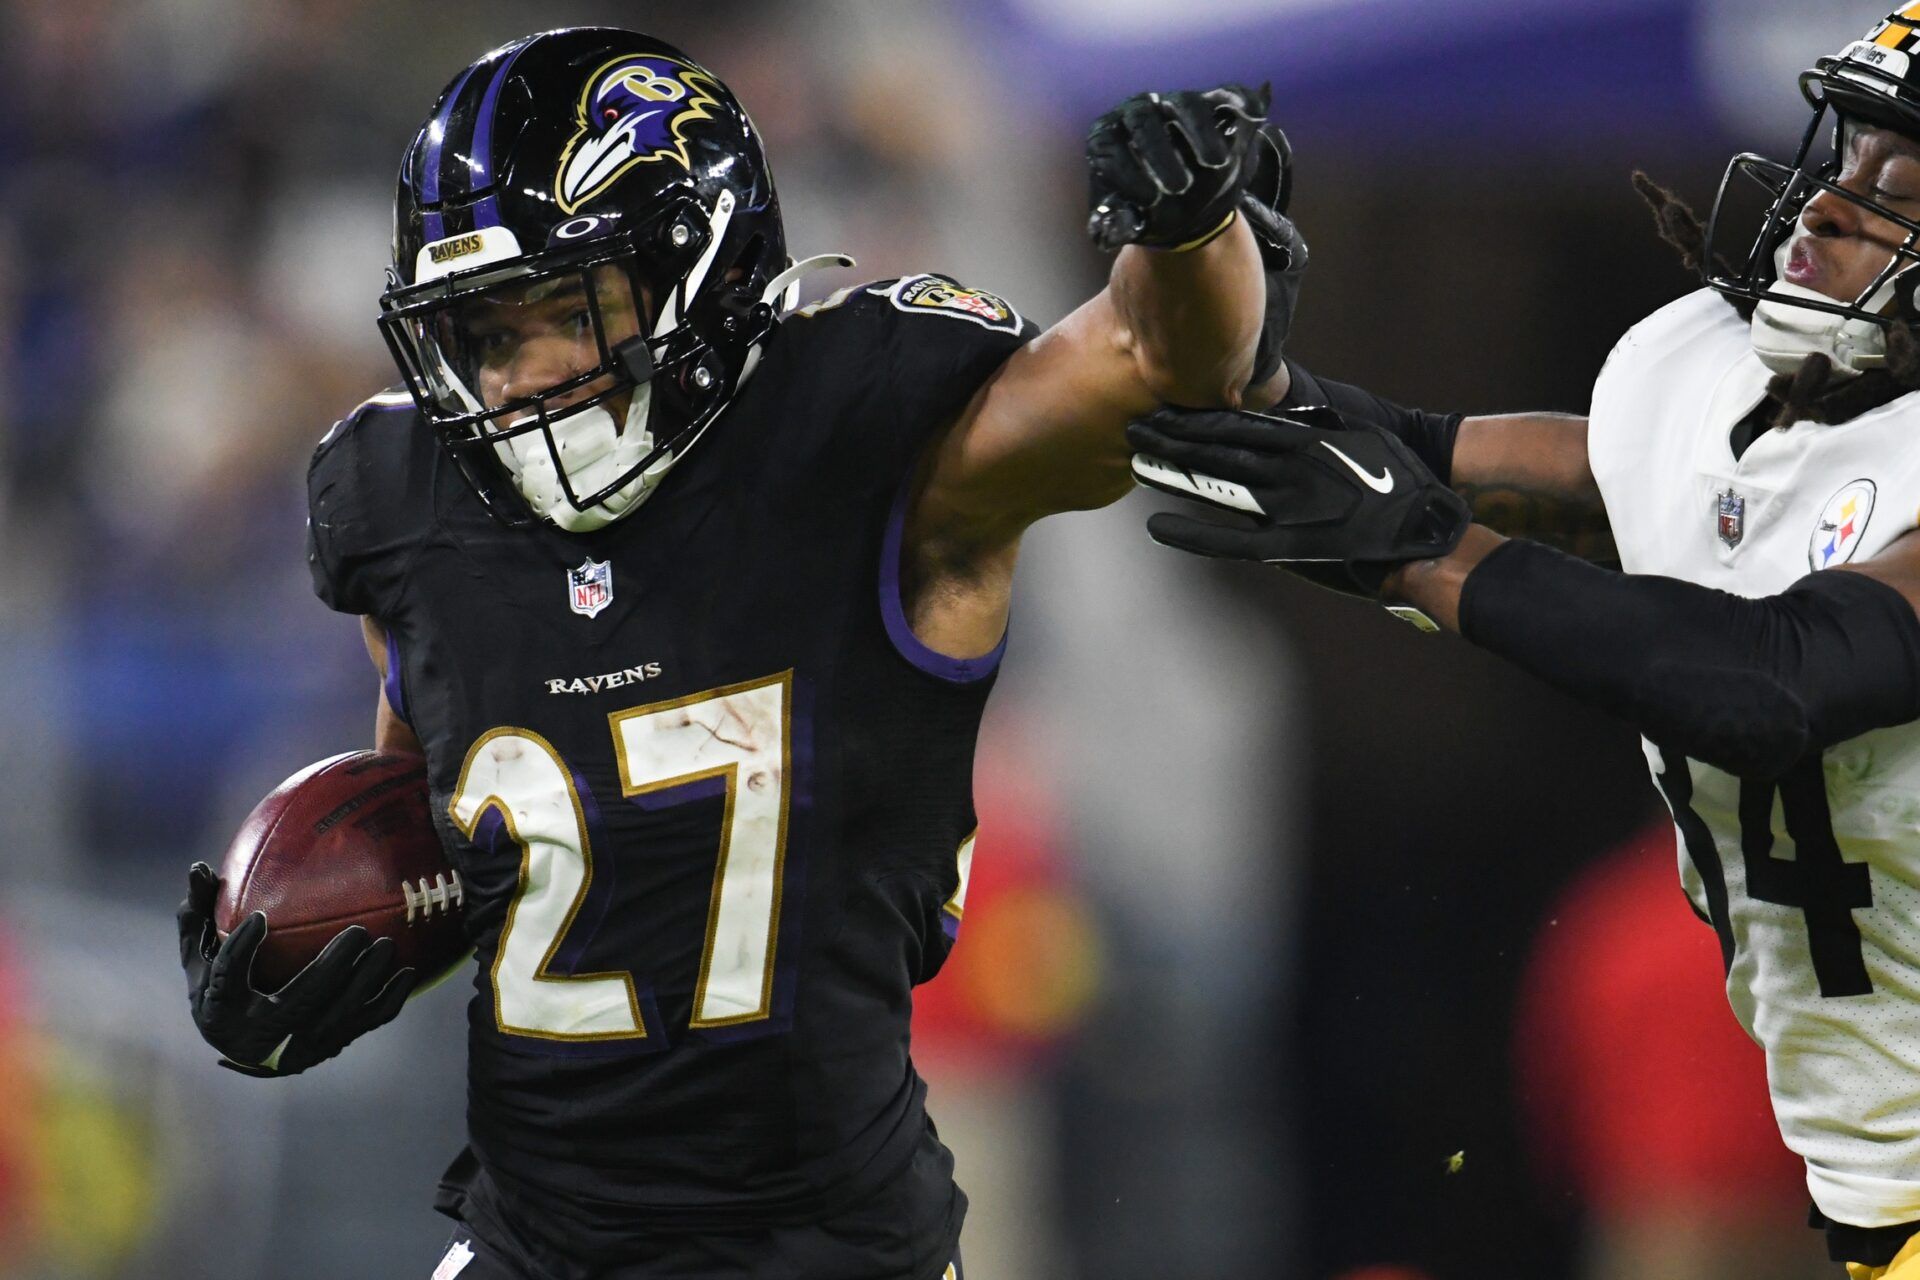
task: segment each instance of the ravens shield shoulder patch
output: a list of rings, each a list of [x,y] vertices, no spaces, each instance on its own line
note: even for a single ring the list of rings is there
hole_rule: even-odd
[[[946,276],[923,274],[903,278],[884,291],[896,309],[912,314],[935,314],[968,321],[989,329],[1018,334],[1024,322],[1011,305],[996,295],[962,285]]]

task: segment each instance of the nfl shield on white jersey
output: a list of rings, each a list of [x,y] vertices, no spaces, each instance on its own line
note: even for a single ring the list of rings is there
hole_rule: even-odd
[[[1868,1227],[1920,1220],[1920,726],[1906,724],[1841,743],[1779,782],[1746,781],[1648,745],[1646,754],[1681,829],[1681,878],[1697,909],[1721,930],[1730,1002],[1741,1023],[1764,1048],[1776,1116],[1787,1144],[1806,1160],[1811,1195],[1828,1219]],[[1675,577],[1749,597],[1771,596],[1809,573],[1867,560],[1915,526],[1920,507],[1920,394],[1908,395],[1842,424],[1762,431],[1739,459],[1730,449],[1731,430],[1762,398],[1771,375],[1752,353],[1748,327],[1718,295],[1702,292],[1676,302],[1633,329],[1614,351],[1595,388],[1589,431],[1590,457],[1626,571]]]

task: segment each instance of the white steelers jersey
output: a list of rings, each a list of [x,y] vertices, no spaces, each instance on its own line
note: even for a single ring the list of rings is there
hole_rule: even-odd
[[[1765,1049],[1774,1108],[1785,1141],[1807,1162],[1809,1189],[1822,1212],[1834,1221],[1870,1227],[1920,1220],[1920,723],[1873,732],[1840,744],[1775,783],[1748,782],[1646,743],[1651,768],[1675,815],[1684,888],[1720,936],[1730,1001],[1742,1025]],[[1762,433],[1737,461],[1728,442],[1732,427],[1760,401],[1770,374],[1751,353],[1747,327],[1721,297],[1702,290],[1659,311],[1627,334],[1608,361],[1594,390],[1588,449],[1626,572],[1672,576],[1754,598],[1779,592],[1809,572],[1867,560],[1915,525],[1920,512],[1920,394],[1912,394],[1841,425],[1802,424]]]

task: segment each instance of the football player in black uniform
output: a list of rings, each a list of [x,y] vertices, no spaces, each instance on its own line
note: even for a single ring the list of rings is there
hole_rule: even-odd
[[[357,409],[325,436],[310,467],[311,569],[324,602],[360,617],[383,682],[377,744],[426,754],[437,822],[461,874],[478,965],[470,1016],[469,1143],[447,1174],[438,1205],[460,1224],[435,1276],[568,1280],[730,1276],[911,1280],[956,1274],[964,1203],[907,1053],[911,987],[937,973],[954,937],[975,828],[969,785],[976,728],[1005,643],[1010,581],[1022,530],[1045,514],[1111,503],[1131,488],[1125,423],[1160,402],[1231,406],[1278,366],[1277,333],[1305,255],[1283,217],[1286,155],[1259,93],[1237,88],[1133,98],[1096,124],[1088,142],[1096,240],[1120,249],[1107,289],[1041,336],[1004,300],[935,274],[869,283],[795,312],[798,276],[822,261],[790,262],[767,162],[750,119],[719,79],[666,44],[626,31],[578,28],[528,37],[491,52],[454,78],[404,157],[382,326],[406,382]],[[200,1029],[233,1066],[265,1075],[304,1070],[396,1013],[412,978],[353,931],[279,994],[254,992],[243,977],[262,922],[219,942],[208,921],[215,879],[198,866],[181,913],[182,953]]]

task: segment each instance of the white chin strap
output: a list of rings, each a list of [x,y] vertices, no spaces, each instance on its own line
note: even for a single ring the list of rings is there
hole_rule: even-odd
[[[1886,329],[1878,324],[1797,304],[1796,298],[1828,304],[1834,300],[1808,288],[1777,279],[1754,311],[1750,331],[1752,348],[1762,364],[1775,373],[1795,374],[1810,355],[1825,355],[1841,374],[1859,374],[1886,364]],[[1860,306],[1871,313],[1884,313],[1893,302],[1895,275]],[[1776,265],[1783,271],[1789,246],[1784,244],[1776,255]]]
[[[582,509],[567,498],[566,489],[583,496],[597,493],[641,462],[653,450],[653,437],[648,427],[652,386],[650,381],[634,388],[623,428],[616,430],[611,412],[598,406],[548,419],[553,448],[541,432],[529,432],[500,441],[494,447],[532,513],[566,532],[581,533],[598,530],[633,512],[659,484],[700,433],[660,456],[646,469],[598,503]],[[710,218],[708,244],[679,287],[668,294],[652,333],[654,340],[663,337],[681,323],[680,301],[696,296],[712,266],[736,206],[731,192],[721,191]]]
[[[617,429],[612,413],[601,404],[549,416],[546,432],[530,431],[497,440],[492,447],[534,515],[569,533],[593,532],[629,515],[649,496],[718,416],[716,411],[701,426],[600,502],[581,509],[566,496],[568,488],[581,497],[597,493],[637,466],[655,450],[649,422],[652,386],[650,382],[635,387],[623,423]],[[731,195],[723,192],[717,201],[707,250],[689,273],[684,286],[669,298],[653,333],[657,340],[680,322],[678,296],[693,297],[704,280],[735,206]],[[779,314],[791,309],[798,298],[800,277],[825,268],[854,266],[853,259],[843,254],[818,255],[789,266],[770,281],[761,298]],[[443,368],[443,377],[469,409],[478,413],[480,404],[459,378]],[[744,384],[759,362],[760,346],[749,351],[734,391]]]
[[[602,528],[632,511],[660,481],[682,450],[664,454],[650,467],[599,503],[582,509],[570,502],[560,478],[562,468],[574,493],[584,496],[596,493],[641,462],[653,448],[653,437],[646,427],[651,403],[651,384],[634,389],[623,428],[618,431],[612,414],[602,404],[548,418],[553,447],[549,448],[546,434],[533,430],[497,441],[495,450],[533,514],[568,532],[583,533]]]
[[[601,529],[637,509],[706,430],[712,419],[603,501],[582,510],[568,500],[553,459],[556,451],[573,492],[583,496],[596,493],[638,464],[653,450],[654,442],[648,424],[651,401],[650,383],[635,388],[622,430],[616,431],[612,414],[601,405],[550,418],[548,429],[555,446],[550,450],[542,432],[528,432],[499,441],[493,447],[534,514],[566,532],[583,533]],[[768,283],[762,299],[780,311],[790,310],[797,299],[801,277],[817,270],[855,265],[845,254],[818,255],[791,265]],[[760,355],[758,347],[750,352],[735,390],[751,375]],[[690,275],[689,294],[695,288],[711,262],[702,260]],[[677,321],[671,310],[662,317],[656,336]],[[731,213],[731,200],[723,200],[723,212]],[[712,238],[717,245],[724,219]]]

